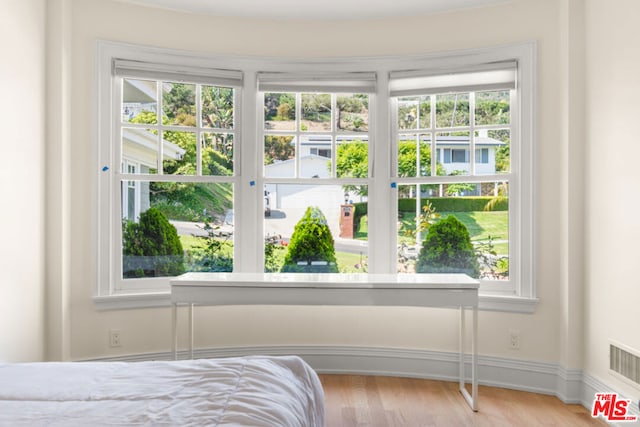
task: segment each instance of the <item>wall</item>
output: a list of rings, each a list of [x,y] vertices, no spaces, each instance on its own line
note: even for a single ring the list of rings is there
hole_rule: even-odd
[[[567,159],[558,153],[568,144],[564,129],[567,124],[558,110],[558,94],[562,92],[562,78],[567,66],[562,64],[561,21],[559,2],[552,0],[523,0],[494,7],[395,20],[323,22],[287,22],[234,19],[198,16],[145,8],[106,0],[75,0],[72,9],[72,86],[71,173],[70,195],[73,201],[70,236],[70,358],[75,359],[164,351],[170,348],[170,309],[96,311],[91,299],[95,275],[94,243],[95,215],[94,110],[95,106],[94,73],[95,41],[101,39],[221,54],[308,57],[365,56],[415,54],[501,45],[535,40],[538,45],[537,134],[536,205],[536,285],[541,302],[533,315],[491,312],[480,313],[480,354],[558,363],[568,326],[559,326],[563,308],[561,294],[568,285],[561,266],[568,247],[557,242],[567,240],[568,207],[562,201],[568,185],[561,172]],[[383,308],[321,308],[227,307],[213,311],[198,311],[197,321],[214,325],[206,336],[203,328],[197,329],[196,344],[200,346],[285,345],[342,345],[441,350],[454,350],[457,345],[455,312],[439,309],[428,310]],[[107,345],[108,328],[121,328],[123,347],[111,350]],[[521,350],[515,351],[507,349],[507,329],[521,330]],[[581,342],[575,342],[562,352],[574,354],[581,351]],[[565,365],[576,365],[572,358],[566,358]]]
[[[0,115],[3,119],[2,145],[3,159],[0,169],[0,234],[1,238],[0,251],[0,323],[3,327],[0,337],[0,361],[9,362],[41,360],[44,356],[44,229],[45,111],[45,0],[26,0],[18,2],[10,0],[0,0],[0,51],[4,57],[0,69],[0,91],[2,98],[0,105]]]
[[[637,124],[640,113],[640,80],[637,75],[640,64],[640,46],[638,39],[637,18],[640,14],[640,4],[633,0],[622,0],[615,2],[615,7],[605,0],[587,0],[585,14],[586,44],[589,48],[586,55],[586,91],[587,95],[585,124],[587,137],[587,198],[586,202],[587,250],[585,266],[586,270],[586,370],[595,377],[632,397],[640,398],[640,390],[617,380],[608,373],[608,347],[610,338],[640,351],[639,315],[640,285],[637,268],[640,237],[640,226],[636,215],[640,206],[636,196],[640,179],[637,162],[640,152]]]

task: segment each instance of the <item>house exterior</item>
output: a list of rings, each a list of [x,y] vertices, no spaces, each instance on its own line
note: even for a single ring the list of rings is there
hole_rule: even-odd
[[[130,174],[148,174],[158,167],[158,156],[160,151],[158,145],[158,136],[146,129],[135,127],[123,128],[122,137],[122,144],[123,170]],[[157,108],[155,82],[125,79],[123,83],[123,90],[125,102],[122,107],[123,120],[127,121],[144,111],[151,111],[155,112]],[[135,221],[139,215],[150,207],[149,181],[130,180],[122,183],[122,218]],[[162,139],[162,160],[181,160],[186,150],[177,145]]]
[[[331,135],[311,135],[304,138],[299,145],[299,178],[330,178],[332,148]],[[444,169],[446,175],[470,172],[470,149],[468,136],[437,136],[435,158]],[[487,175],[496,174],[496,150],[506,144],[496,139],[488,137],[485,131],[475,138],[475,147],[474,151],[476,174]],[[289,206],[297,206],[300,202],[294,198],[301,192],[300,186],[268,184],[264,187],[268,193],[269,203],[273,209],[285,209]],[[310,194],[311,189],[304,189],[305,198],[310,198],[326,215],[342,202],[344,198],[342,186],[328,186],[333,188],[333,197],[327,197],[326,191],[314,195]],[[290,178],[295,177],[296,159],[282,160],[265,166],[265,177],[270,178]],[[360,137],[338,138],[337,143],[354,141],[359,140],[367,142],[366,135]],[[483,192],[480,185],[476,185],[474,190],[467,190],[464,195],[481,195]],[[424,196],[443,195],[443,186],[439,191],[429,190]],[[424,142],[431,141],[425,137]],[[291,143],[296,144],[295,137]]]
[[[469,138],[465,136],[439,136],[436,142],[436,159],[444,168],[446,175],[451,175],[460,171],[469,172],[470,166],[470,155]],[[476,174],[487,175],[496,173],[496,150],[500,147],[505,145],[505,143],[495,139],[485,136],[480,136],[475,138],[475,166]]]

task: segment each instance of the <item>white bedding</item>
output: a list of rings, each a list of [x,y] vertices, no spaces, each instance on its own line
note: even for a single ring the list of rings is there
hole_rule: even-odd
[[[140,425],[165,426],[222,426],[285,427],[292,426],[321,427],[324,421],[324,398],[321,385],[315,372],[301,359],[295,356],[269,357],[256,356],[240,358],[206,359],[189,361],[45,363],[0,364],[0,426],[136,426]]]

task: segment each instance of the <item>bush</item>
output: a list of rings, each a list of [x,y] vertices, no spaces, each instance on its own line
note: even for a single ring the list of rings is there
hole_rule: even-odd
[[[189,271],[208,272],[233,272],[233,243],[228,241],[228,236],[223,239],[218,234],[219,227],[214,227],[206,220],[203,227],[197,226],[201,229],[206,232],[206,236],[200,235],[194,236],[198,241],[199,244],[194,246],[190,251],[187,251],[187,263]]]
[[[331,273],[338,272],[335,254],[334,241],[324,215],[318,207],[309,207],[301,219],[296,225],[288,247],[288,251],[285,257],[281,272],[316,272]],[[323,265],[316,265],[321,262]]]
[[[154,207],[141,214],[138,222],[126,221],[123,225],[123,277],[151,277],[174,276],[184,273],[184,255],[181,243],[175,227],[171,225],[163,213]]]
[[[475,278],[479,277],[480,269],[467,227],[454,216],[452,215],[430,226],[417,259],[416,268],[417,273],[463,273]]]
[[[421,198],[421,204],[423,208],[429,201],[434,209],[440,212],[460,212],[483,211],[489,202],[495,199],[493,197],[479,196],[470,196],[468,197],[454,197],[440,198],[436,197],[430,198]],[[416,198],[406,198],[404,199],[398,199],[398,208],[399,212],[416,212]],[[492,210],[499,211],[504,211],[508,210],[508,199],[504,198],[498,202]]]

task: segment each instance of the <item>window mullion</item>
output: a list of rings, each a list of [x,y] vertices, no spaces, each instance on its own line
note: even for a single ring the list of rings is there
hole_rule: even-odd
[[[435,132],[436,126],[436,95],[429,95],[430,103],[430,120],[431,142],[432,155],[431,170],[431,176],[437,176],[437,163],[439,159],[437,157],[438,150],[437,147],[437,133]],[[435,155],[435,161],[433,160]],[[445,155],[442,153],[443,157]]]
[[[257,149],[241,149],[240,162],[240,171],[236,172],[234,191],[234,272],[261,272],[264,258],[263,243],[263,221],[260,215],[261,209],[258,202],[263,199],[257,195],[263,191],[262,168],[258,167],[259,154]],[[258,109],[255,105],[259,99],[255,84],[250,83],[245,85],[238,100],[240,113],[235,120],[235,127],[239,128],[239,136],[237,132],[233,135],[239,137],[233,142],[242,146],[249,141],[256,141],[256,145],[261,146],[257,142],[259,136],[264,140],[263,132],[258,130],[256,125],[258,118]],[[255,72],[245,72],[245,82],[255,82]]]
[[[397,190],[391,188],[392,174],[390,158],[394,158],[389,149],[390,145],[389,140],[394,137],[390,125],[390,106],[388,94],[388,74],[381,71],[378,75],[378,82],[375,100],[375,131],[373,152],[376,169],[369,186],[369,230],[377,230],[368,236],[369,242],[369,273],[379,273],[390,274],[396,271],[395,249],[397,245],[397,228],[396,224],[397,214]]]
[[[476,175],[475,148],[475,92],[470,92],[469,95],[469,175]]]
[[[202,140],[203,136],[202,129],[202,110],[201,112],[202,104],[201,100],[202,92],[202,87],[199,83],[196,86],[196,97],[195,95],[196,109],[196,175],[201,176],[202,174]]]
[[[155,127],[156,127],[158,142],[158,157],[157,161],[158,163],[157,172],[160,176],[164,174],[163,167],[163,161],[164,149],[162,141],[164,139],[162,127],[163,109],[163,87],[163,82],[159,80],[156,84],[157,108],[157,113],[156,117],[157,122]]]

